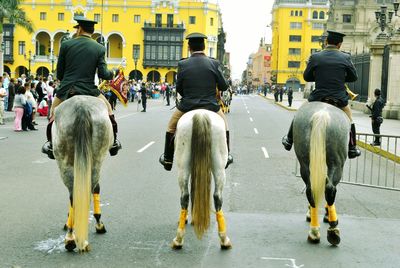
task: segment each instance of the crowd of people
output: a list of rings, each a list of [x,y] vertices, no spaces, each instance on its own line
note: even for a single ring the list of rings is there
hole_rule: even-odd
[[[58,81],[53,81],[52,76],[44,77],[27,77],[24,73],[18,78],[11,78],[8,73],[5,72],[0,78],[0,124],[4,125],[4,111],[15,111],[14,130],[16,132],[32,130],[37,131],[35,119],[37,114],[40,116],[47,116],[54,96]]]

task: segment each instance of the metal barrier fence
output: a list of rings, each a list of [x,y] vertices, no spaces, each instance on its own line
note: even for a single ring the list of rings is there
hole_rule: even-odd
[[[348,159],[345,164],[341,183],[351,184],[390,190],[400,191],[400,136],[380,135],[381,141],[381,146],[373,146],[369,143],[372,143],[376,135],[373,134],[359,133],[357,143],[362,153],[360,157],[353,159]],[[296,176],[300,176],[300,169],[298,161],[296,160],[295,172]]]

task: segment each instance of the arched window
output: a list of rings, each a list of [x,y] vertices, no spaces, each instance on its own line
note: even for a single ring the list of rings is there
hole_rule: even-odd
[[[295,14],[295,16],[298,16],[298,11],[296,9]]]
[[[303,12],[301,11],[299,11],[299,16],[303,16]]]
[[[292,15],[290,16],[294,16],[294,11],[292,9],[290,14]]]
[[[313,18],[314,19],[318,19],[318,12],[317,11],[313,11],[312,19]]]
[[[325,15],[324,11],[320,11],[319,15],[319,19],[324,19]]]

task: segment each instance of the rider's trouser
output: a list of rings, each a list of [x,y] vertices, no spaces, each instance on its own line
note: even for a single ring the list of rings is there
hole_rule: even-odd
[[[176,132],[177,124],[179,120],[185,113],[177,109],[176,110],[173,114],[168,124],[167,131],[169,133],[174,133]],[[226,118],[224,114],[221,109],[216,113],[218,114],[222,117],[225,123],[225,127],[228,132],[228,126]]]

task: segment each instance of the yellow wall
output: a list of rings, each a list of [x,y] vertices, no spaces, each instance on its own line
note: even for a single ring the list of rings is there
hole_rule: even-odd
[[[209,54],[209,48],[213,47],[213,57],[216,57],[217,47],[218,26],[221,18],[217,5],[208,3],[197,2],[193,0],[179,1],[179,6],[175,7],[171,4],[152,6],[152,1],[148,0],[136,1],[112,0],[104,0],[103,17],[103,24],[96,24],[95,33],[103,32],[104,36],[111,41],[109,57],[113,59],[111,64],[109,60],[109,68],[114,67],[125,58],[126,62],[125,72],[126,76],[135,69],[132,53],[134,44],[140,44],[140,58],[137,64],[137,70],[141,72],[145,80],[148,73],[154,70],[160,72],[163,81],[166,74],[172,71],[177,71],[173,68],[148,68],[144,69],[142,64],[144,49],[143,43],[144,35],[143,26],[145,22],[155,23],[155,14],[162,14],[162,23],[167,24],[167,14],[174,14],[174,24],[183,23],[185,28],[184,36],[194,32],[201,32],[212,38],[206,44],[206,54]],[[28,17],[33,22],[35,31],[32,35],[25,30],[17,26],[14,33],[13,64],[5,63],[10,69],[13,76],[18,76],[17,67],[22,66],[28,67],[28,52],[36,53],[35,44],[37,38],[44,47],[46,56],[36,57],[31,62],[31,73],[35,74],[37,69],[43,65],[51,71],[51,59],[50,54],[51,46],[48,41],[54,38],[53,46],[54,56],[58,55],[60,39],[67,30],[72,34],[76,31],[72,27],[77,24],[73,19],[73,11],[82,11],[87,18],[94,19],[94,14],[102,14],[101,0],[86,1],[82,0],[25,0],[21,5]],[[26,41],[25,55],[18,55],[18,41]],[[185,40],[181,57],[188,57],[187,41]],[[119,14],[119,22],[112,22],[112,14]],[[196,24],[189,24],[189,16],[196,16]],[[46,12],[47,20],[40,20],[40,12]],[[134,23],[134,15],[141,15],[140,23]],[[64,21],[58,21],[58,13],[64,13]],[[210,25],[210,18],[213,18],[213,26]],[[170,80],[174,75],[168,74]],[[56,69],[56,58],[53,67]],[[70,5],[65,4],[70,1]]]
[[[304,85],[303,72],[306,67],[306,63],[311,53],[311,49],[321,49],[319,42],[311,42],[311,36],[321,36],[325,30],[321,29],[312,29],[312,23],[326,23],[328,9],[319,7],[291,7],[283,6],[274,9],[273,13],[272,34],[273,32],[272,45],[272,73],[277,75],[277,84],[285,84],[288,79],[293,77],[298,79],[302,85]],[[318,13],[323,10],[325,14],[325,19],[312,19],[312,13],[316,10]],[[290,22],[302,22],[302,29],[290,29]],[[301,42],[289,42],[289,35],[301,35]],[[301,48],[301,55],[289,55],[289,48]],[[300,68],[288,68],[288,61],[300,61]],[[302,16],[291,16],[291,11],[302,11]]]

